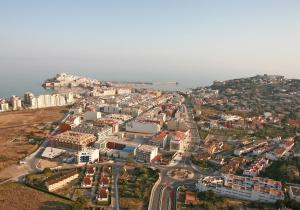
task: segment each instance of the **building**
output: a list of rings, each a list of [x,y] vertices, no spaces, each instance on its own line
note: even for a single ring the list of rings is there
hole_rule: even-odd
[[[127,88],[118,88],[116,91],[117,94],[119,95],[130,94],[131,93],[131,89]]]
[[[84,121],[95,121],[100,118],[101,118],[101,112],[92,111],[88,111],[84,113],[84,118],[83,116]]]
[[[110,183],[110,177],[106,176],[101,176],[99,179],[99,186],[104,187],[109,187]]]
[[[285,139],[277,148],[270,152],[266,153],[266,158],[268,158],[270,160],[277,160],[281,158],[285,155],[293,148],[294,144],[294,139],[292,138],[287,138],[289,139]]]
[[[22,103],[20,97],[13,95],[12,97],[11,95],[10,102],[11,107],[12,105],[12,110],[18,110],[22,109]]]
[[[4,99],[0,99],[0,111],[9,111],[10,109],[9,110],[9,105]]]
[[[94,126],[94,124],[90,123],[83,123],[73,128],[72,131],[80,133],[84,133],[91,134],[95,135],[97,138],[97,140],[101,139],[107,136],[112,134],[112,127],[108,126]]]
[[[255,149],[259,147],[264,146],[268,144],[268,141],[264,140],[259,140],[255,142],[255,143],[247,145],[241,148],[235,149],[234,152],[235,155],[239,156],[243,154],[245,154],[251,152]]]
[[[81,184],[81,187],[86,188],[91,188],[93,184],[93,177],[88,175],[84,177]]]
[[[155,121],[146,121],[138,120],[134,120],[127,123],[126,124],[125,128],[127,132],[131,132],[142,133],[154,134],[158,133],[161,129],[161,124]]]
[[[66,131],[71,130],[77,126],[81,123],[81,118],[78,116],[76,116],[72,115],[68,117],[65,121],[66,122],[61,123],[59,126],[59,131],[62,133]]]
[[[188,145],[188,141],[190,140],[190,134],[189,130],[185,132],[179,131],[169,132],[170,140],[170,151],[183,151],[185,150],[187,145]]]
[[[47,189],[51,192],[61,188],[65,186],[72,181],[78,178],[79,176],[77,170],[73,170],[56,179],[49,180],[45,182]]]
[[[270,179],[258,177],[250,177],[238,176],[231,174],[224,174],[220,177],[215,177],[209,176],[200,178],[200,179],[196,185],[196,188],[200,191],[206,191],[211,190],[218,194],[231,197],[248,200],[261,202],[274,203],[278,200],[284,200],[284,193],[282,189],[282,184],[281,182]]]
[[[290,199],[292,199],[296,201],[296,202],[300,202],[300,187],[298,184],[297,186],[295,185],[291,186],[289,186],[288,191]]]
[[[158,154],[158,148],[154,146],[146,145],[145,144],[140,146],[136,149],[136,160],[142,162],[148,162],[148,163],[152,161]]]
[[[100,119],[94,122],[93,123],[94,126],[99,126],[101,127],[106,126],[110,126],[112,129],[112,134],[116,133],[120,130],[119,129],[120,122],[116,120],[112,119]]]
[[[89,148],[85,148],[85,149],[78,152],[77,155],[77,163],[79,164],[83,164],[90,163],[94,162],[99,159],[99,149]]]
[[[27,92],[24,95],[24,103],[31,108],[41,108],[59,106],[63,106],[74,103],[74,97],[73,93],[68,93],[64,95],[60,94],[47,94],[36,96],[33,93]]]
[[[162,131],[152,137],[149,142],[150,144],[159,147],[157,148],[165,149],[167,145],[168,141],[168,132],[166,131]]]
[[[97,200],[100,201],[108,201],[109,197],[109,191],[107,187],[100,187],[97,194]]]
[[[243,175],[250,176],[254,177],[259,175],[259,173],[265,169],[269,164],[269,160],[267,158],[263,157],[261,158],[260,158],[252,163],[248,168],[243,171]]]
[[[103,106],[103,112],[105,113],[116,114],[121,113],[122,108],[119,107],[117,103],[116,105],[109,105]]]
[[[182,119],[173,119],[169,121],[168,121],[167,125],[169,131],[170,130],[177,131],[175,130],[185,131],[189,129],[187,123]]]
[[[96,137],[92,134],[81,133],[72,131],[67,131],[65,132],[54,136],[54,146],[63,148],[68,149],[79,151],[83,150],[86,147],[90,145],[96,141]]]

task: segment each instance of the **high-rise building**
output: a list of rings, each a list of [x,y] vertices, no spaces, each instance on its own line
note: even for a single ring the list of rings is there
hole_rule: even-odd
[[[66,96],[64,96],[60,94],[54,94],[50,95],[48,94],[36,96],[35,97],[33,93],[28,92],[24,94],[24,100],[27,105],[29,105],[30,108],[41,108],[59,106],[64,106],[68,104],[70,104],[74,102],[73,94],[70,93]]]
[[[22,103],[20,97],[14,95],[12,96],[11,96],[10,101],[11,107],[12,105],[12,110],[18,110],[22,108]]]

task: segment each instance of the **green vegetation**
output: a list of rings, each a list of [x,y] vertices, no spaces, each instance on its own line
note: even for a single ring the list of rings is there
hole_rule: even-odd
[[[54,176],[55,173],[49,168],[46,168],[41,172],[33,174],[27,174],[25,178],[27,183],[33,186],[40,187],[44,188],[45,187],[44,183],[47,178]]]
[[[300,183],[300,179],[298,175],[298,171],[300,170],[300,157],[296,157],[291,160],[286,161],[282,160],[275,161],[268,167],[265,170],[261,175],[261,176],[266,177],[268,177],[279,181],[286,182]]]
[[[29,174],[25,176],[26,183],[34,187],[42,188],[46,189],[45,183],[47,180],[59,178],[61,176],[70,171],[70,169],[66,170],[51,170],[50,168],[46,168],[41,172],[36,173],[32,174]]]
[[[121,206],[122,208],[126,208],[133,209],[129,204],[131,199],[137,199],[137,200],[142,202],[145,207],[148,203],[150,198],[151,190],[154,184],[158,178],[158,171],[150,168],[142,167],[137,167],[128,172],[130,174],[129,179],[125,180],[126,179],[119,179],[119,192],[121,197],[126,199],[129,202],[124,202],[124,199]]]
[[[74,203],[72,207],[73,210],[84,210],[88,202],[87,198],[86,198],[82,196],[80,197],[78,197]]]
[[[254,136],[261,138],[263,138],[267,136],[272,137],[272,138],[280,136],[284,138],[291,137],[291,136],[295,136],[297,132],[300,132],[300,129],[298,128],[292,127],[287,125],[281,126],[283,127],[275,126],[270,124],[266,124],[265,126],[264,124],[264,128],[259,130],[254,133]]]
[[[200,205],[189,208],[187,209],[196,209],[215,210],[219,209],[238,210],[250,209],[253,210],[275,210],[277,209],[275,205],[271,204],[255,202],[243,201],[235,199],[228,198],[226,197],[220,196],[216,194],[212,191],[208,191],[204,192],[200,192],[198,193],[198,197],[200,201]]]
[[[208,166],[208,161],[206,160],[198,160],[193,154],[191,157],[191,160],[193,164],[198,166],[202,168],[207,168]]]

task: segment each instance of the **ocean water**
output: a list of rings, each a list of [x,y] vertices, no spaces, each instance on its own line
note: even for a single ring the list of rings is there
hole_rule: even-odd
[[[197,79],[197,77],[187,77],[187,75],[181,74],[183,75],[177,74],[164,76],[157,74],[158,75],[152,74],[146,75],[140,74],[136,75],[128,74],[124,72],[117,74],[104,74],[101,72],[74,72],[74,73],[70,71],[66,73],[77,75],[84,76],[97,79],[104,81],[115,81],[138,82],[178,82],[178,85],[165,85],[143,86],[147,88],[165,90],[179,90],[183,91],[194,87],[210,84],[212,80],[208,79],[204,80],[202,76],[201,79]],[[28,91],[32,92],[37,95],[45,93],[46,90],[42,87],[42,83],[43,83],[45,79],[54,77],[58,72],[48,72],[42,71],[40,72],[20,72],[16,73],[12,72],[4,72],[4,74],[0,75],[0,98],[7,98],[13,95],[17,95],[23,97],[23,94]]]

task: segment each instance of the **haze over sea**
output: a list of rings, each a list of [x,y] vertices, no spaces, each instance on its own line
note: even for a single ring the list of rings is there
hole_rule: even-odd
[[[35,71],[37,72],[29,71],[21,71],[17,72],[7,71],[1,75],[0,90],[0,98],[6,98],[15,95],[23,96],[24,92],[29,91],[33,92],[35,94],[41,94],[45,92],[44,88],[41,86],[45,79],[52,78],[58,73],[64,72],[71,74],[93,78],[104,81],[150,82],[179,82],[179,85],[161,86],[149,86],[149,88],[155,88],[163,90],[185,90],[188,88],[211,85],[214,80],[224,80],[250,76],[254,76],[257,74],[263,74],[266,72],[252,72],[248,74],[242,73],[237,73],[224,76],[224,72],[218,74],[217,72],[211,71],[200,70],[197,72],[191,71],[187,69],[181,71],[185,73],[170,74],[169,71],[146,71],[114,70],[104,71],[106,70],[92,70],[86,71],[82,70],[72,71]],[[293,75],[286,75],[289,77],[293,77]]]
[[[23,96],[24,92],[29,91],[33,92],[35,94],[41,94],[45,92],[44,88],[41,85],[45,79],[54,77],[57,73],[64,72],[71,74],[87,77],[93,78],[104,81],[113,81],[136,82],[179,82],[179,85],[146,86],[150,88],[155,88],[163,90],[185,90],[193,87],[207,85],[217,78],[209,78],[206,74],[205,78],[200,72],[198,75],[181,74],[181,75],[175,74],[177,75],[164,74],[164,72],[159,73],[143,72],[117,71],[106,71],[96,70],[94,71],[47,71],[40,71],[33,73],[29,73],[21,71],[17,73],[11,72],[5,72],[5,75],[2,75],[1,79],[0,88],[0,98],[6,98],[12,95],[16,95]]]

